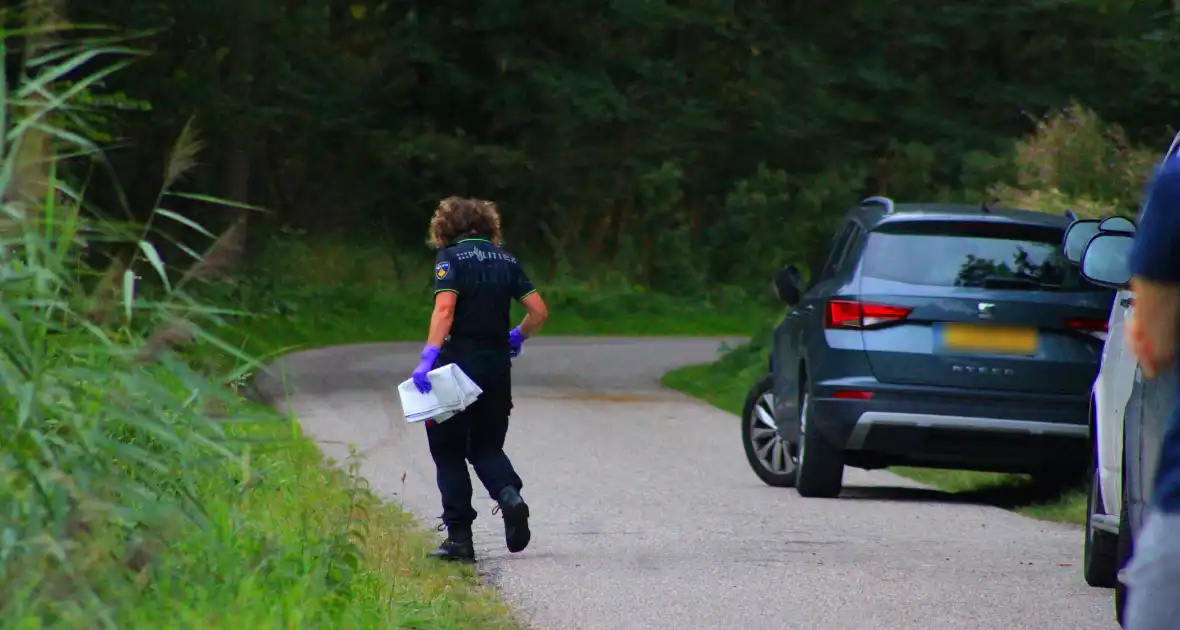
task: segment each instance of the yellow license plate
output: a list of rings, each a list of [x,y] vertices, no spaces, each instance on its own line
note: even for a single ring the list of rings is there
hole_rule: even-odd
[[[1039,345],[1038,332],[1036,328],[964,324],[947,324],[942,327],[942,348],[951,351],[1019,355],[1035,355]]]

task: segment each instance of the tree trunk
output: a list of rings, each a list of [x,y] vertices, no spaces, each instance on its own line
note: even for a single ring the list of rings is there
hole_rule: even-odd
[[[18,202],[27,217],[33,218],[46,198],[49,185],[49,168],[52,157],[52,147],[48,132],[30,126],[13,144],[16,152],[14,173],[4,193],[4,200]],[[34,0],[25,7],[25,22],[30,34],[25,42],[24,65],[47,52],[59,41],[54,26],[65,21],[60,0]],[[15,117],[9,124],[16,124],[20,117],[38,115],[47,105],[44,96],[38,94],[29,98],[26,106],[12,108]],[[27,67],[22,67],[22,73],[37,72]]]
[[[255,70],[255,35],[258,16],[258,0],[240,0],[229,65],[230,77],[228,84],[230,94],[236,105],[232,110],[235,118],[228,127],[229,132],[224,141],[223,147],[220,197],[228,201],[249,204],[251,184],[253,129],[250,118]],[[232,244],[237,252],[243,251],[248,234],[249,219],[247,210],[226,205],[224,214],[225,224],[236,226],[231,235],[239,241]]]

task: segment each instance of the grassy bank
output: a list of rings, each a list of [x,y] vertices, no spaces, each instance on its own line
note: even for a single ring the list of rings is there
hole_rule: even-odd
[[[1035,484],[1026,476],[948,470],[895,467],[893,472],[946,492],[947,500],[995,505],[1041,519],[1084,524],[1086,499],[1084,491],[1076,489],[1065,491]],[[668,373],[662,381],[666,386],[696,397],[731,413],[739,414],[749,388],[766,372],[770,333],[764,332],[750,343],[735,349],[715,362],[685,367]],[[735,423],[733,439],[740,440],[738,427]]]
[[[123,479],[116,468],[103,475],[79,462],[61,461],[62,470],[90,486],[71,489],[78,510],[66,518],[82,526],[42,528],[53,544],[37,545],[37,530],[30,527],[1,570],[2,628],[227,628],[518,629],[523,627],[472,570],[431,560],[426,555],[437,541],[432,532],[424,532],[404,511],[375,497],[356,474],[357,461],[327,463],[313,443],[301,435],[297,422],[222,391],[196,392],[172,377],[189,372],[181,364],[142,373],[164,387],[140,389],[162,397],[170,391],[198,403],[189,413],[161,413],[163,421],[185,425],[196,434],[170,447],[152,439],[169,440],[163,424],[152,427],[148,416],[135,417],[134,426],[117,425],[117,442],[99,443],[99,448],[124,454]],[[127,494],[113,497],[102,491],[106,485],[116,485]],[[22,455],[6,444],[4,456]],[[64,563],[48,558],[60,549]],[[8,508],[15,496],[0,501]],[[5,481],[17,481],[9,469]]]
[[[196,372],[190,362],[166,349],[145,357],[159,329],[142,335],[123,327],[108,332],[53,325],[54,313],[28,306],[47,302],[16,295],[17,325],[0,327],[0,336],[11,360],[37,365],[37,371],[21,374],[4,365],[5,398],[0,406],[0,507],[3,511],[0,574],[0,628],[331,628],[514,629],[522,627],[470,569],[431,561],[426,555],[438,539],[422,530],[402,510],[375,497],[355,473],[355,461],[342,466],[325,461],[313,443],[301,435],[298,422],[240,399],[217,372],[241,361],[204,344]]]
[[[301,432],[297,420],[248,402],[224,385],[243,360],[206,342],[179,356],[166,348],[146,357],[160,328],[79,331],[53,326],[44,310],[20,307],[18,327],[0,327],[0,338],[16,357],[39,362],[41,371],[23,379],[3,378],[7,396],[0,407],[0,504],[4,514],[0,587],[0,628],[328,628],[515,629],[523,627],[471,569],[430,560],[426,555],[438,541],[434,532],[423,532],[405,511],[374,496],[356,474],[356,461],[329,463]],[[28,408],[20,409],[18,392],[40,388]],[[243,327],[242,338],[266,338]],[[315,337],[301,340],[307,345],[323,345]],[[188,313],[189,322],[200,321],[200,313]]]
[[[522,629],[490,589],[480,584],[472,570],[432,561],[425,553],[438,541],[396,506],[377,500],[355,474],[355,465],[342,468],[326,464],[315,445],[298,435],[297,422],[276,420],[268,411],[256,410],[272,418],[273,426],[255,425],[248,434],[263,445],[249,457],[249,473],[240,466],[193,476],[192,482],[205,514],[201,523],[182,521],[153,567],[142,592],[128,595],[116,614],[118,628],[349,628]]]

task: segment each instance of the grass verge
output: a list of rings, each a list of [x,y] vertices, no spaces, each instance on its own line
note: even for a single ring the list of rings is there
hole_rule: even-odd
[[[39,301],[17,296],[12,303],[20,317],[5,317],[0,337],[20,360],[39,360],[37,371],[21,375],[3,362],[5,394],[0,406],[0,529],[0,628],[185,628],[522,629],[492,591],[480,584],[472,570],[428,559],[435,537],[421,530],[405,512],[373,495],[358,475],[355,458],[341,467],[325,460],[315,445],[301,434],[296,420],[247,402],[224,386],[225,378],[205,376],[235,362],[231,356],[204,348],[199,371],[167,350],[157,351],[148,363],[142,351],[153,344],[130,329],[110,332],[57,327]]]
[[[161,554],[143,591],[118,609],[118,628],[279,628],[428,629],[443,630],[490,629],[517,630],[523,628],[489,588],[480,583],[472,569],[436,562],[425,555],[437,541],[401,509],[374,496],[356,472],[357,459],[337,465],[325,461],[315,444],[300,435],[295,419],[282,420],[269,409],[254,408],[252,412],[267,419],[243,432],[256,447],[244,453],[248,466],[232,466],[193,477],[204,515],[200,522],[184,521],[167,540],[167,551]]]
[[[1084,490],[1073,488],[1064,490],[1035,483],[1027,476],[950,470],[895,467],[890,471],[945,492],[944,500],[993,505],[1044,520],[1083,524],[1085,520],[1086,494]],[[664,385],[700,399],[726,411],[739,415],[748,389],[766,372],[770,333],[764,332],[749,343],[733,350],[715,362],[690,366],[671,371],[662,378]],[[735,425],[734,440],[739,439]]]

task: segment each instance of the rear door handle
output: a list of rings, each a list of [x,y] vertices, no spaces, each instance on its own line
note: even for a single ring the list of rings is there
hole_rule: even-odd
[[[1129,307],[1133,305],[1134,301],[1133,296],[1129,296],[1120,300],[1119,304],[1123,307]]]

